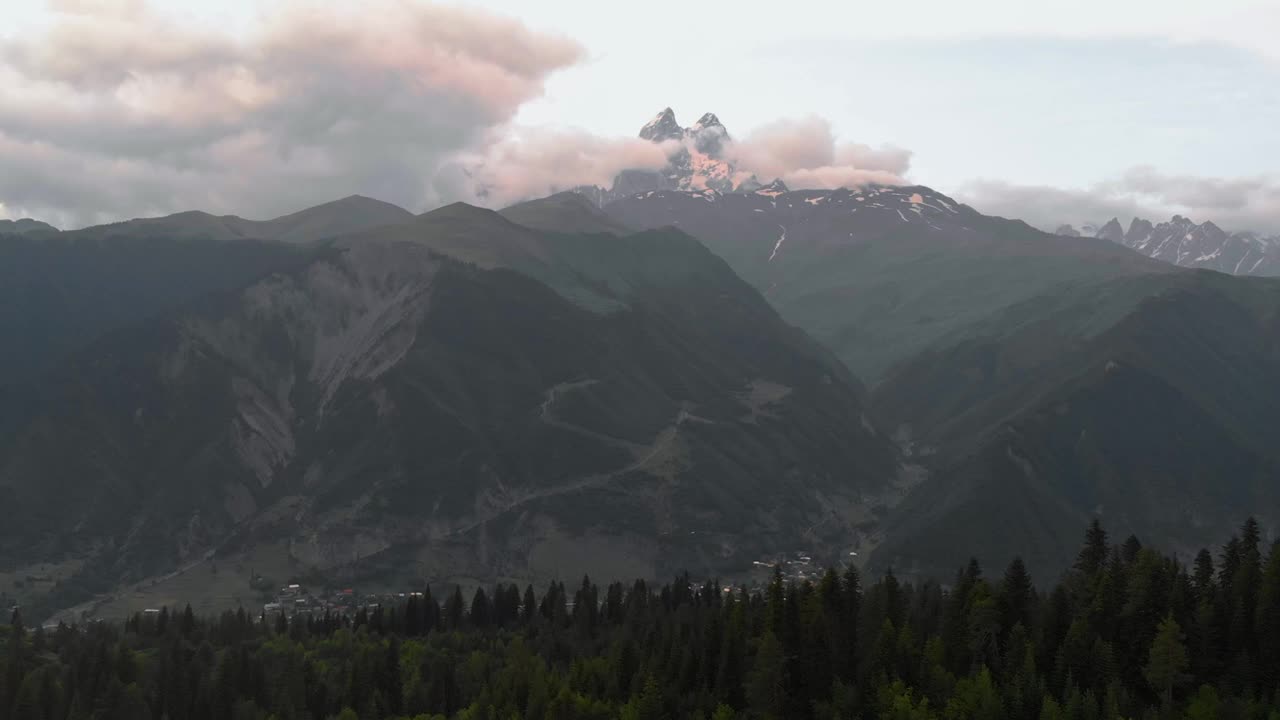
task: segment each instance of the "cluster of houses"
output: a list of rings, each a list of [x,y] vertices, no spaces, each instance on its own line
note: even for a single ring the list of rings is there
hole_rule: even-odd
[[[753,575],[757,575],[756,580],[762,584],[767,581],[761,573],[768,573],[767,577],[771,577],[775,567],[780,569],[784,580],[788,582],[802,583],[808,581],[817,582],[826,571],[827,567],[821,563],[815,563],[813,557],[806,551],[798,551],[793,553],[784,554],[769,558],[753,561],[752,567]],[[847,562],[856,561],[857,552],[849,552]]]
[[[405,602],[410,596],[423,597],[423,592],[407,592],[376,594],[362,594],[351,588],[341,589],[317,594],[313,594],[300,584],[290,584],[280,588],[273,600],[264,604],[262,610],[267,615],[284,614],[289,616],[311,614],[315,615],[332,614],[353,614],[361,610],[371,611],[385,604],[390,605]]]

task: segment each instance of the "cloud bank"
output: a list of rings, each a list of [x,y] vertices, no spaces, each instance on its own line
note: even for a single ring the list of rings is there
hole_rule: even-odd
[[[752,174],[764,181],[779,178],[793,189],[822,189],[862,185],[870,183],[903,184],[910,168],[911,152],[900,148],[886,147],[877,149],[863,144],[838,142],[829,123],[816,115],[798,119],[780,120],[761,127],[727,147],[726,154],[740,172]]]
[[[458,155],[491,141],[494,130],[508,124],[522,104],[542,94],[547,76],[580,60],[584,50],[571,39],[531,31],[518,22],[465,8],[384,0],[338,9],[325,4],[288,4],[265,16],[246,38],[178,24],[140,0],[59,0],[46,31],[0,43],[0,167],[0,200],[10,212],[46,217],[70,225],[192,208],[265,217],[352,193],[363,193],[415,208],[434,202],[441,192],[435,185],[438,170]]]
[[[548,77],[585,59],[583,46],[566,37],[534,31],[518,22],[472,9],[411,0],[372,0],[356,9],[300,2],[273,4],[244,32],[182,24],[143,0],[51,0],[49,23],[0,44],[0,215],[37,217],[65,227],[196,208],[266,218],[357,192],[417,210],[456,199],[498,206],[584,184],[607,185],[624,168],[660,168],[679,146],[659,146],[634,138],[603,138],[581,130],[516,127],[512,123],[522,105],[541,96]],[[978,179],[956,194],[984,212],[1022,218],[1043,228],[1136,216],[1161,219],[1176,213],[1234,228],[1280,233],[1280,181],[1270,177],[1209,178],[1163,173],[1151,167],[1137,167],[1087,188],[1066,189]],[[827,120],[812,116],[770,123],[723,145],[723,153],[743,177],[780,178],[796,189],[905,182],[913,160],[910,151],[839,141]]]
[[[584,185],[610,186],[618,173],[625,169],[660,169],[666,165],[670,148],[637,138],[604,138],[579,129],[525,128],[512,127],[499,132],[482,153],[462,155],[442,173],[437,185],[448,195],[474,203],[500,207]]]
[[[0,206],[7,215],[30,215],[67,227],[196,208],[263,219],[350,194],[369,195],[418,210],[456,199],[497,206],[585,184],[608,186],[621,169],[660,169],[679,144],[658,146],[636,138],[602,138],[581,130],[517,127],[511,124],[521,106],[542,95],[549,75],[582,61],[585,50],[571,39],[531,30],[518,22],[475,10],[411,0],[375,0],[358,6],[295,2],[269,6],[245,32],[180,23],[144,0],[50,0],[50,21],[43,28],[0,44],[0,190]],[[774,122],[725,147],[744,175],[782,179],[796,189],[901,181],[909,166],[910,152],[837,142],[827,121],[812,117]]]
[[[1163,173],[1149,166],[1140,166],[1084,189],[1065,189],[1046,186],[1021,185],[995,180],[978,180],[964,186],[956,195],[983,213],[1019,218],[1048,231],[1064,223],[1101,223],[1115,216],[1126,222],[1135,216],[1158,222],[1178,213],[1199,222],[1210,221],[1228,230],[1280,234],[1280,179],[1264,177],[1228,178],[1203,177]]]

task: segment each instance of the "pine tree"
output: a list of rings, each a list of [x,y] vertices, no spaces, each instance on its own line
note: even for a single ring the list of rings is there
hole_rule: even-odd
[[[28,674],[22,683],[12,705],[12,711],[10,717],[14,720],[51,720],[45,712],[40,700],[40,686],[42,671]]]
[[[718,700],[732,708],[741,709],[746,703],[743,684],[746,679],[746,610],[745,603],[731,599],[726,603],[725,610],[727,618],[723,634],[714,687]]]
[[[955,692],[946,709],[945,716],[949,720],[1004,720],[1004,709],[991,674],[988,668],[982,666],[976,675],[962,680],[957,684]]]
[[[479,587],[475,591],[468,615],[471,623],[478,628],[487,628],[491,625],[493,612],[492,611],[492,606],[483,588]]]
[[[1030,628],[1032,607],[1036,596],[1030,575],[1020,555],[1014,559],[1007,568],[999,589],[998,602],[1001,616],[1002,638],[1007,638],[1008,633],[1017,623]]]
[[[772,631],[766,631],[760,641],[745,690],[747,702],[754,715],[761,718],[785,718],[786,698],[784,682],[784,663],[785,659],[781,642]]]
[[[183,612],[180,623],[180,630],[184,638],[189,638],[194,630],[196,623],[195,616],[190,604],[187,603]]]
[[[1256,639],[1258,650],[1258,661],[1257,674],[1259,688],[1265,692],[1280,689],[1280,539],[1272,545],[1266,561],[1256,607]]]
[[[387,642],[381,658],[377,662],[374,681],[381,700],[380,706],[384,708],[391,716],[399,714],[402,706],[403,692],[403,678],[401,670],[401,643],[397,637],[392,636]]]
[[[733,708],[725,704],[719,704],[711,715],[711,720],[736,720],[737,716]]]
[[[780,565],[775,565],[767,591],[766,601],[768,609],[768,620],[767,629],[780,639],[783,632],[785,596],[784,582]]]
[[[1072,623],[1058,650],[1054,663],[1053,688],[1057,693],[1064,693],[1073,684],[1091,685],[1093,672],[1092,661],[1093,641],[1094,637],[1085,618],[1077,617]]]
[[[1188,661],[1185,647],[1183,643],[1181,629],[1170,614],[1161,624],[1149,651],[1148,660],[1143,672],[1147,681],[1160,698],[1165,708],[1172,707],[1174,690],[1185,681]]]
[[[26,635],[20,610],[15,608],[11,616],[8,638],[8,647],[4,667],[4,676],[0,680],[0,712],[13,707],[27,671],[27,654],[25,636]]]
[[[1122,560],[1127,564],[1131,563],[1136,559],[1138,552],[1142,549],[1142,545],[1136,536],[1131,534],[1122,545],[1120,551]]]
[[[1108,537],[1099,520],[1095,517],[1086,533],[1084,545],[1079,554],[1073,567],[1087,579],[1093,578],[1102,570],[1108,554]]]
[[[1233,588],[1241,560],[1241,540],[1234,534],[1223,548],[1219,564],[1218,581],[1219,597],[1224,621],[1228,620],[1230,608],[1235,596]]]
[[[1053,697],[1046,695],[1043,699],[1039,716],[1039,720],[1062,720],[1063,716],[1062,708],[1059,704]]]
[[[1001,615],[997,598],[993,596],[989,584],[982,580],[975,585],[969,599],[969,628],[970,654],[974,665],[989,668],[998,664],[1001,653]]]
[[[1220,716],[1220,699],[1216,689],[1209,685],[1202,685],[1188,705],[1186,711],[1186,720],[1218,720]]]
[[[1255,618],[1257,601],[1261,583],[1260,529],[1255,519],[1250,516],[1241,530],[1239,560],[1233,576],[1229,636],[1232,646],[1247,657],[1253,655]],[[1245,661],[1250,668],[1253,663]]]
[[[460,586],[455,586],[455,591],[446,602],[444,613],[446,622],[449,629],[455,630],[460,629],[463,625],[466,609],[465,603]]]
[[[1193,585],[1198,601],[1212,601],[1216,588],[1214,581],[1214,568],[1212,554],[1206,549],[1201,548],[1194,561]]]
[[[851,682],[856,677],[859,653],[859,619],[862,603],[861,579],[858,570],[851,566],[846,569],[841,581],[841,608],[839,618],[840,637],[838,645],[834,651],[834,669],[840,679]]]
[[[582,583],[579,589],[575,594],[572,619],[581,637],[588,638],[593,636],[599,621],[599,604],[597,587],[591,583],[589,577],[584,575]]]
[[[146,701],[144,693],[136,684],[131,683],[123,688],[112,716],[121,720],[131,720],[150,717],[150,709]]]
[[[957,574],[956,580],[951,591],[946,598],[942,628],[943,641],[946,649],[948,669],[956,675],[968,675],[972,666],[972,650],[970,616],[970,597],[981,575],[981,569],[976,559],[971,559],[967,566]]]
[[[661,720],[666,717],[663,709],[662,694],[656,678],[650,673],[645,680],[642,692],[637,700],[635,715],[636,720]]]
[[[613,624],[621,623],[624,617],[624,593],[622,584],[618,582],[614,582],[609,585],[606,595],[604,606],[604,621]]]

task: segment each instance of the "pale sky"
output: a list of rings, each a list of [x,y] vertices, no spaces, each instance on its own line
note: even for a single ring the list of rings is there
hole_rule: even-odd
[[[1037,224],[1106,220],[1096,214],[1141,209],[1211,213],[1223,224],[1280,232],[1280,132],[1280,2],[1251,0],[916,0],[912,3],[846,2],[608,3],[556,0],[479,0],[458,5],[517,19],[537,35],[560,35],[582,47],[580,57],[546,71],[541,87],[520,97],[508,121],[487,120],[493,127],[575,128],[603,138],[630,138],[658,109],[670,105],[685,125],[713,110],[736,137],[778,120],[816,115],[826,119],[839,140],[911,150],[910,181],[938,188],[993,212],[1017,215],[1019,198],[1040,187],[1062,202],[1022,213]],[[214,3],[173,0],[150,3],[153,10],[232,38],[256,33],[263,13],[314,13],[315,4],[230,0]],[[44,0],[6,0],[0,10],[0,38],[32,37],[56,25],[58,16]],[[135,5],[139,0],[61,0],[60,5]],[[0,187],[0,213],[13,214],[14,201]],[[1132,181],[1135,167],[1146,174],[1140,193]],[[1211,197],[1202,203],[1190,190],[1207,187]],[[0,99],[0,144],[7,131]],[[1223,197],[1224,189],[1240,190],[1240,197]],[[0,72],[6,59],[0,44]]]

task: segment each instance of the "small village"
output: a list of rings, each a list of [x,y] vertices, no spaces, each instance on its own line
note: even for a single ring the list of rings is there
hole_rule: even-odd
[[[423,597],[424,593],[416,591],[391,593],[361,593],[352,588],[313,593],[300,584],[294,583],[280,587],[274,598],[262,605],[262,612],[267,615],[283,614],[287,616],[337,614],[353,614],[362,610],[370,611],[382,606],[404,603],[411,597]]]
[[[355,588],[327,589],[314,592],[301,583],[291,583],[279,587],[261,607],[261,613],[270,616],[281,614],[288,616],[336,614],[345,615],[405,603],[412,597],[422,598],[425,594],[420,591],[365,593]],[[776,568],[780,569],[784,582],[793,583],[816,582],[827,569],[827,565],[814,559],[810,551],[801,550],[762,558],[754,561],[747,569],[745,576],[732,583],[726,582],[721,588],[726,594],[743,587],[750,591],[759,590],[769,583]],[[849,550],[847,564],[853,564],[858,554]],[[144,611],[148,614],[160,613],[160,609],[150,608]]]

